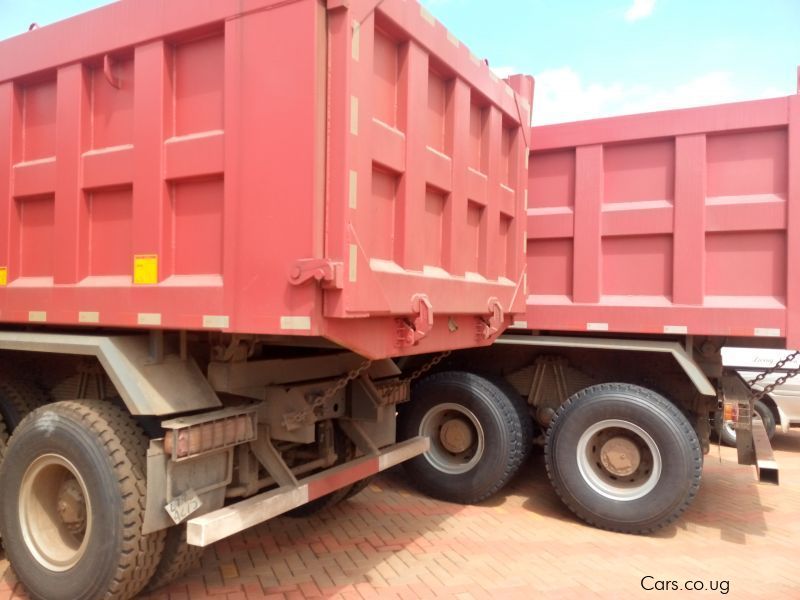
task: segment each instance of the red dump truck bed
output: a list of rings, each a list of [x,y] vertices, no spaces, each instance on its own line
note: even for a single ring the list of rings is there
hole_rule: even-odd
[[[14,323],[211,330],[248,334],[323,336],[363,354],[375,357],[487,344],[515,312],[523,312],[525,152],[533,81],[520,77],[502,82],[417,3],[410,0],[294,0],[126,0],[0,43],[0,320]]]
[[[693,334],[784,338],[788,347],[800,347],[800,95],[781,98],[532,128],[529,175],[528,238],[528,307],[525,327],[532,329],[665,334]]]

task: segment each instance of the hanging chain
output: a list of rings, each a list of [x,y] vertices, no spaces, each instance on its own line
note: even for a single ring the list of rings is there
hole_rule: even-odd
[[[777,387],[781,386],[788,380],[800,374],[800,367],[790,370],[770,384],[764,386],[762,390],[758,391],[754,389],[752,391],[752,401],[757,401],[769,394]],[[752,387],[769,375],[782,368],[788,363],[792,362],[800,353],[800,351],[794,351],[778,362],[770,368],[760,373],[755,377],[746,383],[752,388]]]
[[[428,372],[434,367],[451,355],[452,351],[446,351],[437,355],[414,372],[408,377],[400,381],[403,383],[409,383],[409,384]]]
[[[321,394],[314,397],[313,401],[301,410],[285,414],[283,418],[284,427],[291,430],[306,424],[318,409],[324,406],[350,383],[357,379],[371,367],[373,361],[367,360],[349,372]],[[378,386],[384,399],[390,399],[395,391],[405,388],[417,379],[427,373],[446,358],[451,355],[451,351],[446,351],[435,356],[405,378],[396,381],[384,386]],[[398,401],[385,403],[398,403]]]
[[[366,360],[356,368],[351,370],[323,393],[315,397],[311,403],[301,410],[285,414],[283,418],[284,425],[287,429],[292,430],[305,424],[308,418],[313,416],[317,409],[322,407],[352,381],[358,378],[372,366],[372,360]]]

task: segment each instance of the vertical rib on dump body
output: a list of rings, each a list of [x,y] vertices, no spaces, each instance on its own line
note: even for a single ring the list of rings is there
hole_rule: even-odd
[[[532,128],[529,176],[528,243],[528,298],[527,327],[533,329],[786,338],[789,348],[800,345],[800,95],[781,98]]]
[[[187,0],[126,0],[0,43],[0,271],[0,320],[17,323],[218,330],[235,333],[322,336],[372,358],[486,344],[523,308],[525,160],[533,80],[519,76],[502,82],[415,1],[221,0],[200,3]]]

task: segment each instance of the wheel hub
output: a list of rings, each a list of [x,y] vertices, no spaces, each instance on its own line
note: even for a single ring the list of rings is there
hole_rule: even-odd
[[[462,404],[445,402],[431,407],[423,417],[419,426],[419,435],[430,439],[430,448],[423,456],[438,471],[451,475],[455,475],[468,472],[482,459],[485,448],[485,435],[479,419],[474,413]]]
[[[19,515],[21,531],[26,547],[41,566],[52,572],[64,572],[74,567],[85,554],[92,531],[92,507],[85,483],[80,473],[68,459],[56,454],[47,454],[34,459],[22,477],[19,495]]]
[[[641,462],[641,456],[638,448],[633,442],[624,437],[617,436],[610,439],[603,444],[600,453],[600,458],[603,465],[608,471],[614,475],[621,477],[626,477],[636,472]]]
[[[474,436],[471,427],[461,419],[455,418],[447,421],[443,424],[440,433],[440,439],[444,448],[455,454],[461,453],[467,450],[474,443]]]
[[[84,496],[79,483],[73,478],[69,478],[62,482],[58,493],[57,508],[60,518],[68,530],[74,535],[80,535],[86,530],[86,504]]]

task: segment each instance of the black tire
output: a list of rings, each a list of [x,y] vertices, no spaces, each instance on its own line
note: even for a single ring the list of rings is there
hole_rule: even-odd
[[[755,401],[754,410],[760,417],[764,426],[768,439],[772,440],[776,432],[776,420],[772,411],[768,405],[762,401]]]
[[[135,596],[153,576],[163,550],[164,532],[142,535],[146,495],[145,463],[147,439],[133,419],[124,411],[104,401],[66,401],[48,405],[33,412],[18,426],[8,445],[6,459],[0,468],[0,489],[15,491],[0,495],[0,526],[11,565],[31,598],[47,600],[94,600],[100,598],[126,600]],[[89,515],[84,533],[71,533],[59,515],[56,502],[62,503],[64,486],[77,481],[79,496],[88,499]],[[64,557],[55,554],[53,539],[71,555],[59,566],[53,567]],[[37,527],[36,513],[40,523],[48,516],[53,528]],[[55,538],[47,533],[61,531]],[[28,530],[27,540],[22,529]]]
[[[2,467],[3,460],[7,445],[8,439],[8,434],[6,426],[4,421],[2,417],[0,417],[0,467]],[[2,539],[0,536],[0,547],[2,547]]]
[[[347,500],[357,495],[366,489],[374,479],[374,476],[370,476],[355,483],[350,486],[344,499]]]
[[[347,499],[351,490],[357,483],[339,489],[286,512],[285,514],[292,518],[306,518],[331,508],[337,505]],[[356,449],[354,444],[338,426],[334,423],[333,431],[334,439],[334,446],[337,456],[336,466],[353,459],[356,454]]]
[[[2,417],[0,415],[0,465],[2,465],[2,461],[8,441],[8,433],[6,425]]]
[[[689,505],[699,489],[703,456],[697,435],[688,420],[676,406],[657,393],[631,384],[611,383],[592,386],[573,395],[558,410],[547,432],[545,454],[548,475],[555,490],[567,507],[588,524],[612,531],[639,534],[650,533],[674,521]],[[609,472],[597,457],[611,439],[638,439],[640,461],[631,462],[628,466],[638,465],[635,472],[624,474]],[[607,436],[605,442],[589,434],[596,428],[598,436]],[[649,441],[639,433],[630,434],[637,429],[648,437]],[[616,456],[625,459],[625,453],[618,452]]]
[[[721,411],[715,412],[715,431],[721,443],[727,446],[736,447],[736,434],[735,429],[725,425]],[[759,400],[754,403],[754,409],[761,419],[767,434],[768,439],[772,440],[776,431],[776,423],[775,418],[770,408],[763,402]]]
[[[0,416],[5,421],[9,435],[29,413],[49,402],[47,396],[33,383],[19,379],[0,379]]]
[[[164,545],[164,549],[155,572],[146,587],[146,591],[153,591],[163,587],[183,576],[198,564],[204,552],[204,548],[187,544],[187,528],[184,523],[167,530]]]
[[[517,394],[508,394],[488,379],[470,373],[450,371],[437,373],[417,382],[412,392],[412,399],[399,414],[398,430],[401,440],[427,434],[428,430],[439,431],[440,435],[431,436],[431,450],[404,463],[404,467],[412,484],[425,493],[437,499],[464,504],[481,502],[501,490],[517,471],[527,455],[532,444],[529,419],[521,418],[526,412],[523,399]],[[452,422],[461,423],[458,427],[471,433],[464,440],[469,442],[469,447],[459,453],[447,448],[442,440],[445,427]],[[482,432],[483,438],[482,449],[480,441]]]
[[[524,455],[523,462],[527,460],[532,453],[534,446],[534,421],[526,398],[520,394],[508,381],[502,378],[489,378],[493,383],[510,398],[518,416],[519,421],[523,429],[523,439],[528,440]]]

